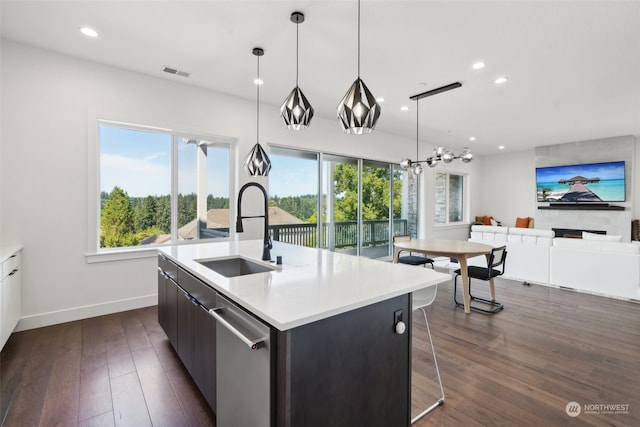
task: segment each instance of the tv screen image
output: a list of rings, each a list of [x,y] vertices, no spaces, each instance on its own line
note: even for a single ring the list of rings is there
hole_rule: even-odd
[[[543,167],[536,168],[537,202],[565,202],[569,203],[588,202],[625,202],[625,162],[621,161],[611,162]]]

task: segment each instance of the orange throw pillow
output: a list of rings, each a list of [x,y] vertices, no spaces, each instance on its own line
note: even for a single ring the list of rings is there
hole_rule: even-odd
[[[516,220],[515,227],[518,228],[528,228],[529,226],[529,217],[521,218],[518,217]]]
[[[483,223],[486,225],[491,225],[491,219],[494,217],[488,216],[484,216],[483,219]]]

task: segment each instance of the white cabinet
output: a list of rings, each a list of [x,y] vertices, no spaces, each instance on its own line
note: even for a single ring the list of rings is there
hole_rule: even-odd
[[[2,280],[0,284],[0,350],[2,348],[15,328],[21,315],[21,270],[20,266],[21,256],[21,251],[17,250],[2,257],[3,261],[1,266],[2,276]]]

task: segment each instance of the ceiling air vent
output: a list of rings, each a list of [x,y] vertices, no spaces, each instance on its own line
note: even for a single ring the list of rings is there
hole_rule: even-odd
[[[183,71],[173,68],[166,66],[163,69],[163,71],[167,73],[184,77],[189,77],[190,75],[190,73],[185,71]]]

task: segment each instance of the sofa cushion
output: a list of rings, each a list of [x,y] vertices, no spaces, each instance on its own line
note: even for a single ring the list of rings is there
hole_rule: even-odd
[[[622,236],[614,235],[603,235],[603,234],[584,232],[583,230],[582,235],[582,239],[589,240],[599,240],[603,241],[620,242],[622,241]]]
[[[516,228],[528,228],[529,226],[529,217],[526,217],[522,218],[518,217],[516,220],[515,225]]]
[[[553,238],[553,246],[561,248],[570,248],[580,250],[596,252],[618,253],[621,254],[640,254],[640,245],[636,245],[631,243],[619,242],[613,242],[598,240],[563,238]]]
[[[511,227],[508,232],[513,235],[527,235],[541,237],[549,238],[553,238],[555,234],[552,230],[536,229],[530,229],[526,228],[526,229]]]

